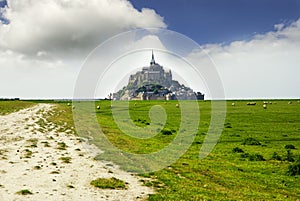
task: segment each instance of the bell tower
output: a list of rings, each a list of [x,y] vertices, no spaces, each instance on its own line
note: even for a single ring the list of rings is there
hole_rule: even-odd
[[[153,50],[152,51],[152,58],[150,64],[151,65],[157,64],[155,62]]]

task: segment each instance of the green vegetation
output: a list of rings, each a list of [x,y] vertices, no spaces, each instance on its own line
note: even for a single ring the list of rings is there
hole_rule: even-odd
[[[20,111],[19,110],[33,106],[35,103],[27,101],[19,101],[17,100],[13,101],[11,100],[7,101],[1,100],[0,103],[0,115],[10,114],[9,113]]]
[[[223,131],[218,143],[213,150],[206,158],[199,160],[199,153],[211,122],[211,106],[210,101],[199,101],[199,107],[201,116],[199,128],[195,133],[194,141],[187,151],[180,159],[161,170],[151,173],[142,174],[144,185],[154,187],[157,193],[150,195],[149,200],[280,200],[298,200],[300,193],[299,159],[300,151],[300,121],[299,117],[300,109],[300,104],[288,104],[289,100],[272,100],[273,104],[269,104],[267,109],[263,109],[261,100],[254,106],[247,106],[247,101],[235,101],[235,107],[231,106],[232,101],[227,101],[227,112]],[[161,124],[162,128],[155,136],[148,139],[139,139],[125,134],[120,130],[113,117],[110,101],[97,101],[94,106],[100,105],[101,112],[88,113],[96,116],[100,126],[109,141],[116,147],[125,152],[139,154],[145,154],[159,151],[168,145],[175,139],[180,128],[181,116],[180,109],[176,108],[177,101],[138,101],[136,106],[131,101],[129,112],[133,123],[139,127],[144,127],[150,122],[149,111],[153,105],[160,105],[167,112],[167,120],[165,125]],[[70,129],[74,126],[71,107],[67,106],[67,102],[59,102],[54,110],[54,115],[47,117],[47,121],[60,126],[64,129]],[[105,150],[104,154],[100,155],[96,158],[112,161],[125,170],[134,171],[127,161],[122,161],[110,154],[110,150]],[[93,134],[93,142],[100,147],[102,138]],[[81,137],[88,137],[88,131],[91,126],[87,124],[85,129]],[[164,130],[172,131],[170,135],[163,134]]]
[[[17,194],[22,195],[32,195],[33,194],[30,190],[26,189],[22,190],[19,191],[15,193]]]
[[[57,149],[63,150],[67,150],[66,149],[68,146],[64,143],[66,142],[58,142],[57,145]]]
[[[73,158],[69,157],[61,157],[58,159],[62,160],[63,163],[71,163],[71,159]]]
[[[99,178],[94,180],[90,182],[91,185],[97,187],[97,188],[108,189],[125,189],[127,188],[125,182],[116,178],[112,177],[113,178]]]
[[[151,180],[145,180],[144,185],[154,187],[158,193],[149,196],[149,200],[258,200],[280,200],[289,199],[294,200],[299,199],[300,189],[300,178],[297,174],[297,162],[289,162],[300,154],[299,149],[293,149],[293,153],[285,148],[285,144],[292,144],[298,148],[300,144],[300,124],[299,115],[300,109],[299,105],[287,105],[288,101],[274,101],[266,110],[261,107],[258,100],[256,106],[247,106],[247,101],[235,101],[235,108],[228,100],[226,122],[220,140],[210,155],[202,160],[198,158],[202,144],[210,123],[210,101],[199,101],[201,116],[200,126],[193,143],[189,149],[178,161],[159,171],[140,175]],[[120,131],[113,118],[110,106],[110,101],[101,101],[94,104],[101,106],[102,112],[97,114],[98,122],[111,143],[125,152],[141,154],[155,152],[165,147],[176,137],[180,124],[180,110],[175,109],[176,101],[168,101],[166,105],[163,101],[139,101],[134,108],[134,102],[130,102],[130,117],[137,126],[144,126],[138,123],[142,121],[151,122],[148,116],[150,108],[154,105],[159,105],[163,107],[168,115],[166,124],[160,133],[149,139],[137,139],[124,134]],[[130,166],[124,162],[116,160],[107,151],[107,155],[99,155],[99,159],[112,160],[126,170],[130,170]],[[96,145],[98,139],[93,135]],[[165,129],[169,135],[164,135]]]

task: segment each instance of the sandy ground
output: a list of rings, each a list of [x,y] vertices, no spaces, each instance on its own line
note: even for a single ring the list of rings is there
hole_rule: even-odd
[[[152,189],[141,185],[138,177],[132,174],[122,171],[115,165],[110,162],[100,161],[94,161],[94,156],[89,150],[94,148],[96,154],[99,150],[76,137],[70,131],[59,132],[51,122],[47,122],[47,126],[53,130],[46,132],[40,129],[39,125],[35,122],[42,118],[44,113],[51,114],[51,108],[54,107],[49,104],[38,104],[37,106],[4,116],[0,116],[0,200],[6,201],[49,200],[63,201],[72,200],[84,200],[88,201],[99,200],[142,200],[148,197],[148,194],[154,193]],[[90,185],[90,181],[100,177],[105,178],[115,177],[128,183],[128,189],[124,190],[107,190],[96,188]],[[20,195],[15,192],[26,189],[30,190],[34,194],[30,195]],[[63,157],[71,157],[71,163],[64,163],[60,158]],[[65,150],[57,148],[60,142],[64,142],[67,146]]]

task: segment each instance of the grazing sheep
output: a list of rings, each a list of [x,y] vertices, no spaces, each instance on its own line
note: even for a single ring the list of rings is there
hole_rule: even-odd
[[[263,104],[268,104],[268,102],[266,101],[264,101]]]
[[[263,104],[263,108],[266,109],[267,109],[267,104]]]
[[[98,104],[97,106],[97,110],[100,110],[100,106]]]
[[[247,105],[254,105],[252,106],[256,105],[256,102],[248,102]]]
[[[67,102],[67,106],[70,106],[72,104],[68,103]]]
[[[272,104],[272,102],[269,102],[269,104]]]
[[[233,106],[235,106],[235,103],[230,104]]]
[[[288,104],[292,104],[292,101],[289,101]]]
[[[176,104],[176,108],[179,108],[179,104]]]
[[[75,108],[75,106],[72,106],[73,111]]]

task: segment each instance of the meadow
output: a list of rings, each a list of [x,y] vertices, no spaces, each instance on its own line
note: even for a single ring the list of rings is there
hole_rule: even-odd
[[[297,170],[300,153],[300,103],[294,100],[289,104],[290,100],[271,100],[272,104],[267,104],[267,109],[263,109],[263,100],[257,100],[256,106],[248,106],[246,101],[231,101],[227,101],[227,111],[223,131],[218,143],[207,157],[201,160],[199,158],[199,153],[210,124],[211,112],[211,101],[199,101],[200,119],[199,129],[194,133],[189,133],[195,137],[189,148],[177,161],[158,171],[141,174],[144,185],[154,187],[157,194],[150,195],[148,200],[300,200],[300,175],[297,175]],[[93,114],[97,119],[107,140],[124,153],[147,154],[158,151],[166,146],[174,140],[179,129],[181,118],[180,108],[176,108],[177,101],[134,101],[130,102],[129,111],[130,117],[134,124],[140,127],[145,127],[150,124],[149,111],[152,106],[159,105],[164,108],[167,114],[166,124],[163,125],[163,130],[153,137],[146,139],[140,139],[124,134],[115,122],[113,115],[110,101],[98,101],[93,104],[95,109]],[[48,117],[50,121],[59,124],[65,121],[70,128],[75,127],[72,117],[72,108],[65,102],[51,102],[57,105],[58,116]],[[127,171],[134,171],[133,167],[114,155],[115,151],[105,150],[104,154],[99,155],[96,159],[111,160]],[[104,138],[93,134],[91,141],[101,148]],[[86,129],[89,129],[89,124],[86,124]],[[76,105],[74,111],[79,110]],[[6,111],[9,106],[6,102]],[[10,105],[15,105],[14,100]],[[86,104],[82,102],[76,104]],[[101,109],[97,109],[98,104]],[[232,106],[232,102],[236,105]]]

